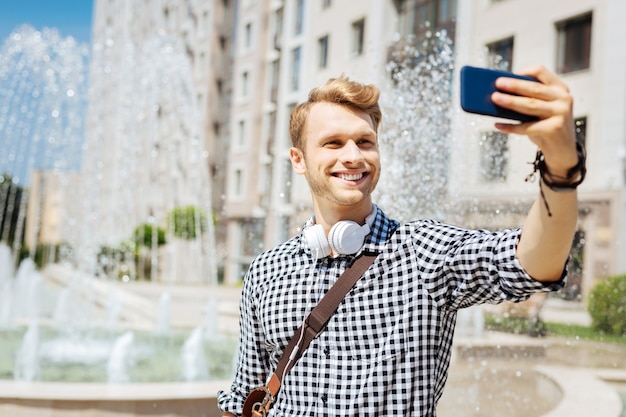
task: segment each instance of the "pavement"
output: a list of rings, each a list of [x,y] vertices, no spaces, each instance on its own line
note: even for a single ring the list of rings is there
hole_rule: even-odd
[[[540,315],[543,321],[553,323],[567,323],[585,326],[590,326],[592,321],[590,316],[585,307],[581,302],[572,301],[568,301],[556,298],[548,298],[541,311]]]

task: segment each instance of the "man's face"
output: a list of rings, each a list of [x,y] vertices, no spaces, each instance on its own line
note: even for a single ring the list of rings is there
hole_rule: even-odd
[[[291,148],[290,153],[293,167],[297,173],[305,175],[315,200],[321,205],[352,206],[362,203],[371,204],[371,195],[378,181],[380,173],[380,158],[376,134],[370,117],[361,110],[337,104],[322,102],[314,104],[311,108],[303,130],[304,149]]]

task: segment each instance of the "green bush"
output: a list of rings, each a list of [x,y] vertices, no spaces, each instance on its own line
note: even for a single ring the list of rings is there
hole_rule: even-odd
[[[130,241],[123,241],[118,246],[100,245],[97,255],[97,263],[102,273],[109,277],[117,279],[136,279],[137,275],[135,270],[136,260],[138,256],[135,243]]]
[[[61,252],[67,252],[71,251],[70,246],[64,243],[58,244],[48,244],[38,243],[35,248],[33,260],[39,270],[49,263],[54,263],[59,261]],[[31,256],[31,249],[25,246],[20,247],[19,262]]]
[[[137,246],[144,246],[149,248],[153,246],[153,232],[155,228],[156,228],[157,236],[156,242],[158,246],[160,246],[166,243],[165,230],[159,227],[156,227],[150,224],[146,223],[135,228],[133,235],[134,241]]]
[[[169,222],[172,234],[179,238],[190,240],[195,239],[199,233],[201,234],[206,232],[207,226],[207,214],[202,210],[193,206],[188,206],[184,207],[178,207],[172,210],[169,214]]]
[[[595,286],[590,293],[588,307],[592,319],[592,323],[595,328],[608,334],[621,335],[626,335],[626,275],[620,275],[607,278],[603,281]]]

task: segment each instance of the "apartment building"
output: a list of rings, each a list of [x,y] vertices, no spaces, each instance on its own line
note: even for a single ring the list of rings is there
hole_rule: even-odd
[[[171,214],[188,207],[197,208],[196,224],[208,231],[195,239],[178,239],[173,235],[167,250],[157,250],[157,238],[153,239],[149,255],[151,270],[165,270],[163,264],[190,264],[201,258],[203,266],[192,273],[177,273],[172,266],[159,280],[214,283],[221,250],[215,246],[210,212],[219,213],[222,209],[225,157],[228,150],[231,53],[235,1],[153,0],[122,1],[118,0],[96,0],[94,6],[92,49],[90,72],[90,99],[82,168],[83,184],[80,204],[85,217],[78,222],[91,228],[76,246],[86,254],[77,256],[87,262],[103,247],[120,248],[142,226],[154,231],[172,226]]]
[[[398,36],[414,35],[419,37],[429,30],[446,29],[454,40],[455,62],[453,94],[454,112],[451,137],[447,138],[450,155],[447,183],[448,204],[457,208],[450,220],[473,227],[517,227],[537,194],[537,183],[526,182],[537,149],[525,138],[502,135],[493,129],[493,119],[464,114],[458,104],[458,71],[462,65],[487,66],[513,70],[539,62],[560,75],[574,93],[577,133],[588,149],[588,178],[580,189],[580,221],[572,267],[575,272],[570,289],[572,296],[585,296],[596,280],[626,270],[626,223],[625,185],[626,179],[626,52],[620,43],[626,36],[622,18],[626,16],[626,3],[616,0],[470,0],[461,1],[427,0],[366,1],[318,0],[252,1],[239,1],[233,72],[234,84],[231,112],[232,147],[229,157],[224,212],[228,220],[228,256],[225,263],[225,280],[230,283],[240,279],[256,254],[296,234],[311,212],[309,191],[303,179],[293,175],[288,157],[289,140],[287,130],[290,109],[305,98],[310,88],[341,72],[365,82],[381,82],[386,78],[385,64]]]
[[[305,100],[309,90],[330,78],[344,74],[362,82],[379,84],[386,80],[385,67],[390,46],[397,40],[397,30],[422,34],[426,21],[435,23],[433,28],[440,26],[453,31],[455,1],[418,0],[396,1],[364,0],[357,2],[341,0],[240,0],[235,28],[236,43],[233,71],[234,82],[231,116],[231,146],[228,165],[224,212],[228,224],[227,257],[224,264],[225,282],[235,282],[241,279],[249,264],[260,252],[294,236],[312,213],[310,194],[305,180],[293,173],[288,154],[291,145],[288,133],[289,116],[294,106]]]
[[[331,77],[343,74],[368,82],[376,82],[381,75],[386,42],[393,33],[382,23],[395,20],[392,2],[371,0],[356,2],[341,1],[281,0],[265,1],[243,0],[239,2],[236,26],[236,42],[233,71],[234,83],[231,113],[231,143],[227,175],[225,214],[228,224],[227,256],[224,268],[226,282],[235,282],[241,279],[251,261],[259,252],[293,236],[311,213],[310,196],[305,180],[293,174],[288,154],[290,143],[288,132],[289,115],[294,106],[305,99],[310,89]]]

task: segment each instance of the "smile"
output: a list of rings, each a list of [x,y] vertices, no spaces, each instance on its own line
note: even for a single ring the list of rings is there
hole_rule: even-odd
[[[337,176],[337,177],[347,181],[357,181],[363,178],[366,175],[363,173],[350,173],[352,174],[344,173],[340,173],[334,175]]]

